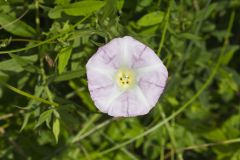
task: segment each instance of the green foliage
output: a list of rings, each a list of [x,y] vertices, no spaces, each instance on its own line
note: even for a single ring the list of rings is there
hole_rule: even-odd
[[[37,124],[36,122],[36,127],[37,127],[44,123],[45,122],[47,122],[48,123],[51,119],[53,111],[52,109],[45,111],[42,113],[41,114],[39,117]]]
[[[137,23],[139,26],[148,26],[155,25],[161,23],[164,17],[164,12],[158,11],[154,11],[156,12],[152,12],[145,15],[138,20]]]
[[[92,1],[83,1],[69,4],[61,6],[57,6],[57,7],[49,11],[49,17],[54,19],[55,18],[61,18],[61,12],[63,12],[67,14],[67,15],[76,16],[85,16],[93,12],[99,11],[98,10],[102,7],[103,7],[105,3],[102,1],[94,1],[90,0]]]
[[[55,119],[53,123],[53,127],[51,128],[53,128],[53,132],[56,142],[58,142],[58,139],[60,131],[60,123],[59,119]]]
[[[62,49],[61,50],[58,57],[58,70],[60,74],[64,72],[65,68],[67,65],[71,55],[72,49],[71,47],[67,47]]]
[[[37,34],[36,33],[35,29],[28,25],[24,22],[6,14],[2,13],[0,13],[0,24],[2,27],[3,28],[7,31],[13,34],[14,35],[25,37],[32,37]]]
[[[240,2],[236,0],[223,1],[199,0],[188,0],[184,1],[170,0],[58,0],[51,1],[42,0],[0,0],[0,159],[14,159],[91,160],[95,159],[108,160],[153,160],[157,159],[164,160],[172,159],[181,160],[240,160],[240,154],[240,66],[240,41],[239,37],[240,15]],[[85,65],[90,57],[96,52],[98,47],[108,42],[115,37],[120,37],[130,35],[152,48],[160,57],[168,68],[169,76],[167,86],[158,103],[148,115],[129,118],[113,118],[99,112],[92,101],[87,86]]]

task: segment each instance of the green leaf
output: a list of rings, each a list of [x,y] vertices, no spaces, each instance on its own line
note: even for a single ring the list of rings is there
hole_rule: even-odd
[[[212,14],[214,10],[216,10],[219,4],[215,3],[210,4],[209,6],[197,13],[196,18],[198,21],[202,21],[208,18]]]
[[[61,16],[62,11],[69,15],[74,16],[85,16],[93,12],[97,11],[105,5],[105,2],[103,1],[96,1],[92,0],[94,1],[82,1],[78,2],[63,6],[58,6],[53,9],[51,9],[48,15],[49,17],[54,19],[56,18],[60,18]]]
[[[26,126],[32,113],[28,113],[24,115],[24,120],[20,130],[21,133],[22,131]]]
[[[4,48],[10,45],[11,43],[12,37],[11,37],[4,39],[0,44],[0,48]]]
[[[213,130],[204,135],[204,137],[212,141],[221,141],[226,140],[226,138],[224,132],[220,129],[217,129]]]
[[[53,19],[61,18],[61,13],[63,9],[61,9],[63,8],[58,6],[54,8],[49,11],[48,16]]]
[[[53,113],[56,118],[60,118],[60,115],[57,110],[55,110],[54,108]]]
[[[234,115],[227,119],[224,123],[222,127],[222,129],[225,135],[228,139],[235,138],[239,137],[240,133],[239,131],[240,125],[240,115],[238,114],[236,115]]]
[[[230,160],[239,160],[240,158],[240,150],[238,148],[238,152],[237,150],[233,155]]]
[[[167,96],[166,98],[169,103],[173,106],[178,106],[179,104],[178,100],[174,97]]]
[[[43,122],[46,122],[50,117],[51,119],[51,116],[53,112],[53,110],[51,109],[49,110],[48,110],[42,113],[39,118],[35,128],[39,127]]]
[[[9,75],[1,71],[0,72],[0,81],[3,82],[7,81],[7,80],[9,77]]]
[[[19,72],[23,71],[23,69],[15,60],[11,59],[9,60],[7,60],[0,62],[0,70],[5,71]]]
[[[69,4],[69,1],[71,0],[55,0],[56,5],[57,4],[64,5]]]
[[[113,15],[114,16],[115,16],[117,9],[117,1],[115,0],[106,0],[106,3],[103,9],[102,10],[103,14],[100,19],[101,22],[104,22],[105,21],[107,17],[111,19]]]
[[[79,86],[78,86],[72,81],[70,81],[69,84],[70,87],[76,91],[77,95],[81,98],[83,102],[90,110],[95,111],[96,109],[96,108],[89,94],[89,92],[84,91],[80,91],[78,90]]]
[[[54,120],[53,125],[53,132],[56,142],[58,142],[58,139],[60,131],[60,122],[58,118]]]
[[[189,39],[189,40],[193,40],[197,41],[202,40],[202,38],[194,34],[190,33],[182,33],[178,35],[180,38]]]
[[[124,5],[125,0],[117,0],[117,8],[120,12],[121,11]]]
[[[19,72],[23,71],[25,69],[22,66],[23,62],[26,67],[31,61],[31,63],[36,61],[37,59],[37,55],[25,56],[20,56],[22,57],[15,55],[11,57],[14,59],[7,60],[0,62],[0,70],[4,71]],[[13,55],[12,53],[11,55]],[[25,62],[27,63],[24,63]]]
[[[164,12],[158,11],[154,11],[156,12],[151,12],[145,15],[138,20],[137,23],[140,26],[144,26],[142,27],[154,25],[161,23],[164,17]]]
[[[25,37],[32,37],[36,35],[36,33],[35,29],[30,26],[24,22],[9,15],[3,14],[5,13],[0,13],[0,23],[1,27],[2,27],[7,31],[15,35]]]
[[[8,54],[14,59],[17,61],[15,62],[17,62],[22,66],[32,64],[32,63],[37,61],[38,57],[37,55],[25,56],[19,56],[15,54],[10,54],[12,53]]]
[[[239,46],[235,45],[231,46],[230,45],[229,49],[224,56],[223,59],[222,63],[226,65],[230,62],[233,57],[233,56],[239,48]]]
[[[35,62],[36,61],[38,56],[36,55],[28,56],[28,59],[24,58],[21,56],[20,56],[13,54],[9,54],[12,58],[13,59],[23,68],[24,68],[24,70],[34,73],[40,73],[40,69],[34,65],[33,66],[33,62]]]
[[[53,81],[56,82],[67,81],[73,79],[78,78],[84,75],[85,71],[84,69],[78,69],[80,70],[72,71],[64,73],[61,74],[56,77],[50,77],[50,79],[53,78]]]
[[[60,74],[63,73],[63,72],[65,69],[68,63],[69,59],[71,55],[72,49],[71,47],[66,47],[68,48],[64,48],[60,51],[58,59],[58,70]]]

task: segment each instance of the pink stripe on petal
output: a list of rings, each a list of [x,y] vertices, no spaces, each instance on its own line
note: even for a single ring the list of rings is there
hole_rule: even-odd
[[[120,64],[119,56],[117,52],[111,52],[111,50],[107,49],[106,50],[104,46],[100,48],[99,48],[97,52],[90,58],[86,66],[89,67],[95,67],[100,69],[104,69],[105,70],[109,68],[116,70],[117,70]]]
[[[130,117],[142,115],[146,114],[150,111],[151,107],[149,106],[147,102],[145,102],[145,98],[141,96],[145,96],[141,93],[140,94],[137,88],[135,88],[125,92],[114,101],[110,106],[108,112],[109,115],[116,117]]]
[[[159,58],[152,49],[151,49],[144,44],[140,42],[129,36],[125,36],[124,38],[124,42],[125,40],[127,44],[127,47],[129,55],[129,66],[132,68],[136,68],[143,67],[151,65],[160,63],[161,61]]]
[[[157,70],[147,73],[140,78],[138,82],[139,87],[140,87],[148,101],[152,107],[156,104],[159,98],[163,91],[166,84],[167,77],[162,73],[160,69],[158,70]]]

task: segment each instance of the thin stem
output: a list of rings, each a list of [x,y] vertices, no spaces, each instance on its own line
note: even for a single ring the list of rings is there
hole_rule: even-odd
[[[94,127],[92,127],[94,128],[84,134],[82,134],[84,132],[80,131],[81,133],[81,134],[79,133],[72,139],[71,143],[75,143],[89,136],[93,133],[107,125],[115,119],[111,119],[107,120],[104,122]]]
[[[13,115],[13,113],[9,113],[9,114],[2,115],[0,116],[0,120],[4,120],[12,117]]]
[[[27,11],[24,11],[22,15],[11,22],[7,24],[0,27],[0,30],[2,30],[2,29],[7,27],[17,22],[25,16],[29,11],[29,9],[25,10]]]
[[[39,1],[37,0],[35,0],[36,16],[35,20],[37,33],[39,36],[40,32],[40,20],[39,15],[40,17],[39,10]]]
[[[100,118],[100,115],[94,115],[89,119],[87,119],[87,123],[85,123],[85,124],[82,128],[77,134],[77,135],[72,138],[71,143],[75,143],[75,142],[79,141],[85,131],[90,127],[91,127],[91,126],[94,122]]]
[[[45,91],[47,95],[50,102],[53,102],[53,96],[48,86],[47,81],[47,77],[45,73],[44,66],[44,64],[43,59],[45,58],[41,57],[40,60],[41,73],[43,81],[42,81],[44,88]]]
[[[19,94],[28,98],[33,99],[40,102],[53,106],[57,106],[56,107],[60,105],[57,103],[48,101],[39,97],[34,96],[26,92],[20,90],[8,84],[0,83],[2,84],[7,88],[13,91],[14,92],[18,93]]]
[[[172,129],[169,123],[170,122],[166,122],[165,125],[171,141],[172,142],[173,150],[173,154],[176,150],[176,142],[174,134],[173,127]],[[161,113],[161,117],[162,115],[163,120],[166,119],[166,116],[162,107],[163,106],[159,106]],[[177,155],[179,160],[183,160],[182,154],[178,152],[177,151]],[[174,158],[174,155],[171,157]]]
[[[163,46],[164,40],[165,42],[166,30],[167,32],[169,18],[172,6],[172,2],[173,4],[172,0],[170,0],[168,9],[165,19],[166,19],[165,22],[163,30],[161,39],[157,53],[157,54],[159,57]]]
[[[39,40],[27,39],[23,39],[17,38],[15,39],[11,39],[11,41],[16,42],[43,42]],[[7,39],[0,39],[0,42],[2,42],[6,40]]]
[[[91,16],[89,15],[85,17],[74,25],[68,30],[64,32],[62,32],[62,33],[52,37],[53,38],[50,38],[46,40],[33,45],[22,48],[10,50],[4,51],[0,51],[0,54],[6,54],[19,52],[27,50],[38,47],[39,46],[49,43],[65,34],[70,31],[74,29],[75,27],[83,22]]]
[[[177,149],[177,151],[193,150],[195,149],[206,148],[214,146],[223,145],[229,144],[238,143],[240,142],[240,138],[235,138],[237,139],[232,139],[218,142],[214,143],[209,143],[197,145],[190,146],[182,148]]]
[[[165,155],[164,150],[165,140],[164,138],[161,142],[161,147],[160,156],[160,160],[164,160]]]
[[[91,160],[87,150],[86,149],[83,145],[80,145],[80,147],[83,152],[83,153],[85,156],[87,160]]]
[[[160,7],[161,3],[161,0],[158,0],[157,5],[157,7]]]
[[[199,21],[200,22],[196,21],[195,22],[193,25],[195,29],[194,33],[196,36],[199,32],[203,24],[203,20]],[[185,59],[186,60],[189,56],[190,54],[190,52],[192,49],[193,45],[193,41],[190,41],[190,42],[186,50],[186,52],[183,58],[183,62],[182,60],[183,63]],[[205,8],[203,9],[206,11],[210,8],[207,7],[210,5],[211,1],[212,0],[208,0]],[[206,13],[207,15],[207,12],[205,12]],[[194,26],[197,25],[196,27]]]
[[[124,148],[119,149],[124,153],[130,158],[133,160],[138,160],[138,158],[126,149]],[[118,144],[116,143],[108,136],[106,134],[102,133],[102,134],[108,141],[114,145]]]
[[[78,91],[79,92],[84,91],[84,88],[79,88],[71,92],[66,95],[65,96],[66,99],[69,99],[76,95]]]

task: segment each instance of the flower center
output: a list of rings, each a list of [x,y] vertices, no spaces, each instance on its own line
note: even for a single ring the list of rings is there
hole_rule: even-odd
[[[132,87],[135,83],[135,75],[133,71],[133,70],[126,68],[122,68],[118,70],[116,74],[116,81],[118,86],[123,89],[128,89]]]

